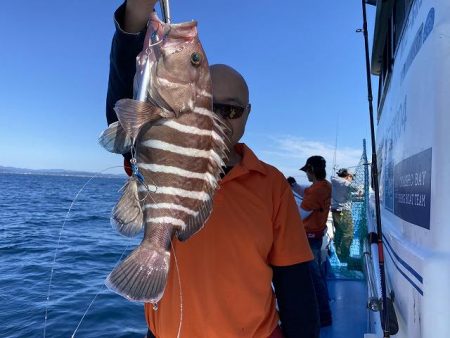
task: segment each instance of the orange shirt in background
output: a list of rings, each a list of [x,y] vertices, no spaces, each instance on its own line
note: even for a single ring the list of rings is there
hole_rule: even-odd
[[[303,200],[300,207],[307,211],[313,211],[308,217],[303,220],[304,227],[307,233],[317,233],[325,229],[331,202],[331,192],[332,190],[330,182],[326,180],[321,180],[316,182],[309,187],[305,189]]]
[[[231,170],[220,183],[220,187],[214,198],[213,211],[204,228],[196,235],[184,242],[174,241],[175,254],[177,259],[179,274],[172,254],[167,286],[155,312],[151,304],[145,304],[145,312],[147,321],[151,330],[157,337],[168,338],[176,337],[180,322],[180,299],[182,299],[182,318],[181,337],[203,338],[268,337],[274,331],[279,319],[275,305],[275,297],[271,286],[272,278],[272,266],[286,266],[308,261],[313,258],[292,192],[283,175],[275,168],[259,160],[245,144],[238,144],[235,149],[243,156],[242,161]]]

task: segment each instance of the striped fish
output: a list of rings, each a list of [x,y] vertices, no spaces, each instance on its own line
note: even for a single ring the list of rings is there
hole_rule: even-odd
[[[171,25],[161,22],[154,13],[150,21],[144,48],[137,58],[137,70],[134,84],[135,98],[118,100],[115,109],[119,121],[110,125],[100,136],[100,144],[110,151],[118,153],[125,153],[131,150],[135,155],[136,163],[133,176],[129,179],[112,214],[112,222],[119,232],[127,236],[134,236],[144,228],[144,238],[140,245],[118,266],[108,276],[106,284],[110,289],[130,300],[155,303],[162,297],[169,269],[171,241],[175,235],[179,240],[186,240],[202,228],[211,212],[213,199],[227,154],[226,130],[222,120],[212,112],[212,92],[208,61],[198,38],[196,21]],[[144,93],[145,100],[136,99],[137,93]]]

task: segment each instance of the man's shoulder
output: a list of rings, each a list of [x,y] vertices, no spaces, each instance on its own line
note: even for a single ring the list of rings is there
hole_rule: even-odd
[[[282,173],[274,166],[263,161],[255,153],[247,144],[243,143],[239,143],[237,146],[242,156],[242,162],[245,166],[251,170],[255,170],[265,174],[268,176],[277,177],[284,177]]]
[[[335,185],[349,185],[350,183],[349,181],[343,178],[336,176],[331,178],[331,183]]]
[[[258,159],[261,165],[264,169],[268,178],[271,178],[276,181],[280,181],[284,182],[288,187],[288,184],[286,178],[281,171],[274,166],[270,164]]]
[[[312,184],[309,188],[305,189],[305,193],[307,189],[309,193],[314,193],[312,192],[319,193],[326,193],[331,192],[331,185],[329,181],[327,180],[320,180],[322,181],[318,181],[314,184]]]
[[[285,193],[286,189],[290,191],[290,187],[285,176],[284,176],[282,172],[272,165],[263,161],[257,157],[249,147],[244,144],[242,144],[246,151],[246,155],[251,159],[251,163],[247,162],[247,167],[255,176],[251,177],[257,177],[260,184],[264,184],[273,191],[281,194]],[[263,182],[260,181],[263,180]]]

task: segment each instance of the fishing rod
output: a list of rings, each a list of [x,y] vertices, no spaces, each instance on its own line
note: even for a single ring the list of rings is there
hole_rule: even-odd
[[[379,187],[377,159],[375,137],[375,133],[373,113],[373,101],[370,66],[368,39],[367,17],[366,10],[366,0],[362,0],[363,25],[362,32],[364,36],[366,72],[368,96],[370,120],[371,138],[372,162],[371,172],[372,174],[372,180],[375,196],[375,204],[377,231],[377,242],[379,261],[379,266],[381,283],[382,299],[382,308],[381,315],[383,319],[384,325],[382,328],[384,337],[390,337],[389,326],[389,315],[386,291],[386,280],[384,264],[383,243],[380,206]]]
[[[134,90],[133,100],[145,103],[149,99],[147,89],[147,84],[149,83],[151,76],[151,63],[146,60],[143,68],[141,72],[140,71],[140,76],[136,76],[134,81],[137,85]],[[129,161],[131,166],[132,176],[138,180],[146,186],[144,182],[144,178],[139,170],[135,154],[135,147],[136,135],[132,137],[132,144],[130,153],[131,157]],[[166,24],[170,24],[171,18],[169,0],[159,0],[162,19]],[[151,35],[153,36],[148,36],[149,32],[148,30],[145,38],[144,47],[148,44],[157,44],[161,41],[157,34]]]
[[[171,22],[171,18],[170,9],[169,0],[160,0],[160,4],[162,15],[163,21],[166,23],[170,24]]]

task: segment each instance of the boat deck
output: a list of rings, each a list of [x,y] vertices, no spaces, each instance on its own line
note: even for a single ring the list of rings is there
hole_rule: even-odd
[[[367,331],[367,310],[366,306],[367,300],[367,292],[365,280],[328,280],[328,284],[329,294],[331,299],[330,303],[333,317],[333,323],[331,327],[322,328],[320,338],[362,338]]]

